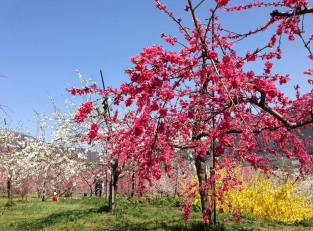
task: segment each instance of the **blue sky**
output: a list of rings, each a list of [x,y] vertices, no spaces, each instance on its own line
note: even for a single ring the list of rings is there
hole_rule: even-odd
[[[48,93],[53,96],[57,105],[63,108],[66,94],[65,88],[72,86],[80,86],[79,80],[74,69],[78,69],[85,78],[93,77],[100,84],[99,70],[103,70],[106,85],[118,86],[128,79],[123,70],[131,66],[130,57],[136,55],[145,47],[155,44],[165,44],[159,35],[163,32],[177,36],[179,33],[174,22],[163,13],[156,8],[153,0],[118,0],[114,1],[94,0],[33,0],[29,1],[21,0],[1,0],[0,5],[0,74],[7,78],[0,78],[1,93],[0,98],[0,104],[4,105],[9,117],[0,112],[9,122],[12,129],[19,123],[30,131],[32,135],[36,134],[36,122],[33,117],[34,111],[46,114],[53,109],[47,94]],[[253,12],[245,15],[249,20],[240,17],[239,13],[234,13],[233,18],[226,18],[224,22],[238,29],[247,30],[257,21],[264,22],[269,18],[269,11],[264,13],[263,17],[255,17]],[[288,48],[293,56],[278,66],[281,70],[294,64],[300,74],[305,68],[300,69],[301,65],[307,67],[313,64],[306,61],[299,61],[298,55],[305,51],[297,42],[295,45]],[[179,14],[191,18],[183,10],[186,1],[164,1],[175,14]],[[299,81],[305,85],[305,81],[297,79],[284,89],[292,92],[292,86]],[[198,11],[203,18],[209,8],[205,7]],[[255,48],[257,41],[248,41],[245,45]],[[309,24],[313,27],[311,18]],[[307,91],[309,86],[304,86]]]
[[[130,57],[140,52],[143,48],[152,44],[162,42],[159,35],[166,27],[167,17],[157,10],[153,1],[126,0],[120,1],[107,1],[85,0],[77,1],[69,0],[65,1],[61,0],[34,0],[25,2],[24,0],[5,0],[0,2],[0,74],[7,77],[0,79],[1,87],[0,104],[7,106],[13,111],[6,109],[11,118],[7,118],[13,128],[19,122],[34,134],[36,126],[33,116],[33,110],[41,112],[51,111],[52,107],[47,93],[53,96],[57,104],[61,107],[64,103],[65,90],[69,85],[80,86],[79,81],[74,69],[78,69],[86,79],[92,77],[100,82],[99,70],[102,69],[105,77],[106,84],[117,86],[128,78],[122,70],[131,66]]]

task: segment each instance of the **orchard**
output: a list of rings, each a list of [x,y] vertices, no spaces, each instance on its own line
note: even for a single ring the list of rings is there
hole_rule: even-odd
[[[210,228],[220,222],[227,222],[232,215],[238,224],[242,224],[241,214],[288,223],[313,220],[312,171],[312,137],[303,133],[312,131],[313,117],[312,68],[313,54],[310,46],[313,39],[312,20],[313,9],[312,2],[301,0],[235,2],[228,0],[186,0],[180,11],[173,12],[164,0],[150,2],[177,27],[177,31],[166,31],[159,34],[164,40],[163,44],[144,47],[140,53],[130,58],[133,67],[124,70],[128,80],[119,86],[106,85],[108,78],[105,71],[100,71],[98,84],[94,79],[85,80],[77,70],[82,86],[73,86],[67,90],[67,111],[61,111],[50,97],[55,111],[47,115],[36,113],[40,129],[53,129],[53,139],[47,143],[43,134],[36,139],[29,136],[22,138],[22,131],[7,129],[5,124],[0,131],[0,170],[1,188],[12,202],[13,194],[25,195],[36,193],[40,196],[43,190],[51,193],[56,189],[61,196],[68,191],[75,193],[87,193],[88,197],[95,197],[97,181],[101,183],[102,197],[107,198],[108,210],[112,212],[118,207],[117,198],[128,197],[135,201],[144,198],[151,202],[156,197],[179,197],[184,221],[189,222],[193,212],[201,212],[204,227]],[[299,163],[296,167],[272,164],[276,159]],[[226,216],[222,221],[217,220],[220,213]]]

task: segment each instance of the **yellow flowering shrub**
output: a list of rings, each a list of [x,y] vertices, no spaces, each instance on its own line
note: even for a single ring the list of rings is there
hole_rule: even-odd
[[[301,192],[300,183],[294,183],[290,180],[281,183],[278,178],[273,176],[269,178],[261,171],[252,171],[250,168],[250,176],[245,176],[243,177],[241,168],[236,168],[232,174],[242,181],[242,185],[236,189],[229,187],[229,191],[225,194],[221,196],[218,196],[217,205],[217,209],[226,213],[227,213],[233,208],[237,208],[240,212],[262,218],[266,217],[275,220],[287,222],[301,221],[302,220],[313,218],[313,209],[312,198],[309,196],[298,192]],[[221,176],[216,185],[217,189],[222,186],[222,180],[225,175],[225,171],[222,170],[217,173],[222,175]],[[194,204],[200,204],[200,196],[198,192]],[[194,181],[198,181],[197,177],[195,177]]]

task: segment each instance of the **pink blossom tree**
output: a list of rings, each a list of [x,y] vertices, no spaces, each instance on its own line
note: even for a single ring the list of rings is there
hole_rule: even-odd
[[[30,193],[35,191],[34,188],[35,184],[34,183],[33,175],[30,174],[30,172],[26,172],[20,171],[21,172],[17,172],[15,178],[16,178],[15,181],[14,193],[20,195],[22,198],[22,200],[23,202],[26,195],[26,201],[27,199],[27,195]]]
[[[159,45],[144,48],[141,53],[131,58],[134,67],[126,71],[130,78],[130,82],[122,84],[118,89],[109,88],[101,91],[95,87],[92,93],[113,98],[114,106],[136,107],[134,112],[126,114],[122,119],[104,116],[104,120],[125,125],[130,121],[131,126],[111,132],[110,148],[119,164],[129,160],[135,162],[140,179],[139,187],[143,187],[146,180],[152,185],[152,178],[161,179],[163,172],[171,174],[174,160],[182,163],[182,159],[177,150],[190,150],[193,154],[199,186],[204,224],[215,223],[215,201],[229,191],[229,187],[237,188],[242,183],[231,174],[237,163],[245,162],[269,172],[270,155],[292,157],[297,157],[301,165],[300,171],[303,178],[312,168],[312,161],[307,151],[307,146],[312,145],[311,141],[302,138],[299,127],[312,126],[313,119],[312,96],[311,90],[302,92],[299,84],[295,86],[294,97],[289,97],[281,86],[287,83],[290,79],[300,77],[288,75],[288,67],[279,68],[280,62],[292,58],[293,54],[289,54],[286,48],[296,42],[302,44],[302,59],[294,61],[313,60],[313,55],[309,45],[313,39],[310,28],[306,27],[306,19],[312,16],[313,9],[306,0],[285,0],[278,2],[252,2],[245,5],[235,5],[230,0],[198,1],[187,0],[187,4],[184,9],[191,18],[191,24],[168,10],[167,6],[155,0],[157,8],[166,13],[177,25],[182,35],[178,37],[162,34],[165,41],[173,46],[172,52]],[[227,28],[223,26],[225,22],[224,17],[231,21],[233,12],[251,11],[259,10],[262,15],[268,10],[267,19],[260,25],[256,25],[252,28],[241,28],[247,32],[236,32],[236,28]],[[92,112],[91,107],[87,102],[78,112],[76,121],[81,122]],[[227,175],[222,178],[223,185],[216,188],[214,183],[221,177],[215,170],[226,168]],[[312,68],[307,67],[303,72],[303,78],[307,79],[308,84],[312,84],[313,80],[308,78],[313,75]],[[89,139],[96,140],[100,137],[94,134],[103,128],[98,126],[91,127]],[[184,208],[186,221],[190,213],[192,202],[185,200]],[[201,8],[206,9],[207,14],[203,19],[196,15]],[[187,195],[191,197],[196,196],[192,189],[196,184],[190,184]],[[238,223],[240,223],[240,213],[234,208]],[[253,44],[244,42],[254,38],[256,42]],[[273,70],[282,72],[275,74]]]

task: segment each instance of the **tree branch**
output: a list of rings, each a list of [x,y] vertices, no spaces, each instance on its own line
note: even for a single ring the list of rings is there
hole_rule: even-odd
[[[282,17],[289,17],[297,15],[302,15],[310,13],[313,13],[313,7],[309,7],[307,8],[308,7],[304,8],[297,9],[293,11],[284,12],[280,12],[277,10],[276,10],[271,13],[270,12],[271,17],[281,16]]]
[[[251,103],[256,105],[263,109],[263,110],[267,112],[283,123],[288,129],[292,129],[300,127],[313,123],[313,118],[307,119],[308,120],[303,120],[295,122],[292,122],[288,120],[281,114],[274,109],[265,104],[261,104],[261,102],[256,102],[252,100],[251,99]]]

